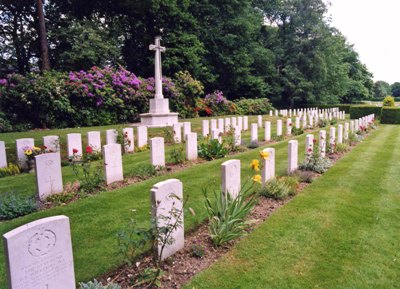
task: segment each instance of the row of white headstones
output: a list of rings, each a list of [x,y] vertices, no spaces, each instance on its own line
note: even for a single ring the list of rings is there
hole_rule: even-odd
[[[56,152],[43,154],[35,156],[35,165],[37,192],[39,199],[43,201],[49,196],[63,192],[63,185],[60,154],[57,146],[58,142],[58,136],[43,136],[45,146],[49,149]],[[121,144],[117,144],[117,130],[111,129],[106,131],[106,137],[107,145],[103,145],[103,155],[105,178],[106,185],[123,180],[122,149]],[[202,120],[202,132],[207,136],[211,129],[212,139],[217,139],[222,143],[222,134],[233,127],[235,132],[235,145],[241,145],[241,131],[248,129],[248,116],[220,119]],[[173,126],[175,139],[176,143],[180,143],[182,138],[182,127],[185,140],[186,160],[196,160],[198,157],[198,142],[197,133],[191,132],[191,122],[177,123]],[[165,166],[165,149],[164,138],[160,137],[154,137],[149,140],[151,165],[159,167]],[[67,144],[69,156],[82,155],[82,139],[81,134],[77,133],[67,134]],[[324,118],[324,111],[310,110],[303,114],[299,110],[301,117],[296,117],[296,126],[300,127],[300,118],[303,120],[303,127],[311,127],[318,122],[312,119]],[[25,147],[34,147],[34,139],[17,139],[17,152],[21,166],[26,163],[26,156],[24,153]],[[124,128],[122,132],[125,138],[129,140],[124,146],[126,152],[134,152],[134,133],[133,128]],[[94,150],[100,151],[101,143],[100,132],[95,131],[87,133],[88,143]],[[140,125],[137,129],[138,146],[142,146],[148,144],[148,138],[147,127]],[[262,127],[262,116],[258,115],[258,124],[251,124],[251,141],[258,141],[258,127]],[[330,118],[337,117],[344,118],[344,113],[332,108],[332,112],[325,111],[326,117]],[[271,121],[265,122],[265,141],[271,141]],[[286,120],[286,134],[291,135],[291,117]],[[282,135],[282,120],[277,120],[277,135]],[[307,114],[309,117],[309,123],[307,126]]]
[[[69,218],[65,216],[55,216],[38,220],[19,227],[3,235],[4,240],[8,281],[10,289],[27,289],[31,288],[58,289],[75,289],[75,281]],[[166,212],[177,211],[183,211],[183,185],[181,181],[176,179],[171,179],[155,184],[151,190],[152,216],[158,221],[157,226],[164,226],[161,216],[165,216]],[[230,194],[233,198],[237,197],[241,189],[241,160],[234,159],[224,162],[221,166],[221,193]],[[183,213],[178,215],[180,225],[175,230],[172,234],[172,241],[161,251],[161,244],[157,249],[162,259],[168,258],[184,247],[184,218]],[[263,159],[262,180],[262,185],[275,177],[275,148],[266,148],[262,151],[268,153],[268,157]],[[288,172],[296,171],[298,164],[298,140],[291,140],[288,144]],[[374,120],[374,115],[370,115],[344,125],[356,132],[362,127],[368,127]],[[325,141],[326,131],[321,130],[320,135],[320,154],[325,153]],[[310,153],[309,148],[313,146],[313,135],[306,135],[306,154]],[[334,144],[336,136],[335,130],[331,129],[330,141]],[[339,135],[342,126],[338,125]],[[174,216],[170,223],[175,223]],[[343,137],[346,138],[346,130]],[[337,139],[340,141],[340,134]]]

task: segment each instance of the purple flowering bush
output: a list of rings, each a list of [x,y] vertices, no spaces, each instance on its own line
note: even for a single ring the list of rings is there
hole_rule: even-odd
[[[200,116],[214,116],[230,114],[236,114],[237,109],[234,103],[228,100],[224,97],[223,92],[217,90],[212,93],[206,95],[204,99],[199,99],[197,102],[197,110]]]

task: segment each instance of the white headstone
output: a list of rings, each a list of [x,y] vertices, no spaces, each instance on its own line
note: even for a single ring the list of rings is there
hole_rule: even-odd
[[[206,137],[210,134],[209,120],[202,120],[202,134],[205,138]]]
[[[167,258],[184,248],[184,225],[183,202],[183,183],[176,179],[171,179],[155,184],[151,190],[152,210],[153,218],[157,220],[157,227],[165,228],[168,224],[179,224],[171,234],[171,244],[167,244],[161,254],[161,244],[158,245],[157,249],[158,255],[163,260]],[[164,216],[171,216],[171,219],[165,219]],[[165,238],[165,235],[160,237]]]
[[[106,131],[106,144],[113,144],[117,143],[117,140],[118,134],[117,130],[113,129],[109,129],[107,130]]]
[[[59,152],[60,150],[60,146],[59,137],[57,136],[44,136],[43,139],[43,144],[49,151],[54,152]]]
[[[82,143],[81,134],[79,133],[70,133],[72,134],[67,134],[67,144],[68,156],[70,157],[74,155],[74,150],[77,150],[76,155],[82,155]]]
[[[196,160],[198,156],[197,139],[197,133],[190,133],[185,136],[186,138],[186,159],[189,160]]]
[[[237,125],[242,132],[243,129],[243,120],[244,122],[243,117],[239,116],[238,118],[237,116]]]
[[[331,127],[330,130],[330,152],[333,153],[335,148],[336,142],[336,129],[335,127]]]
[[[262,116],[260,115],[259,114],[257,118],[258,120],[258,128],[262,128]]]
[[[16,145],[17,157],[19,167],[24,169],[28,167],[27,161],[28,159],[26,155],[25,154],[25,149],[30,148],[32,149],[34,146],[34,139],[32,138],[25,138],[21,139],[17,139],[16,141]]]
[[[234,129],[235,145],[236,146],[242,145],[241,144],[241,131],[239,127],[235,127]]]
[[[182,127],[180,123],[174,123],[173,125],[174,139],[175,143],[181,143],[182,135],[181,127],[182,129]],[[204,120],[203,121],[204,123]]]
[[[247,131],[248,129],[248,116],[243,116],[243,130]]]
[[[265,124],[264,140],[266,141],[270,141],[271,139],[271,123],[270,121],[266,121]]]
[[[108,185],[115,182],[123,180],[123,172],[122,157],[121,144],[109,144],[104,146],[103,147],[103,155],[105,175],[106,184]]]
[[[300,117],[296,117],[295,120],[295,127],[298,129],[300,129]]]
[[[288,173],[290,173],[298,169],[298,141],[296,140],[290,140],[288,143]]]
[[[306,155],[310,156],[311,155],[313,154],[314,144],[314,135],[310,134],[309,133],[306,137],[305,149]]]
[[[231,117],[231,125],[234,127],[238,126],[237,122],[239,121],[239,118],[233,117]]]
[[[45,201],[47,197],[51,195],[56,194],[63,192],[63,185],[61,167],[61,160],[59,151],[54,153],[47,153],[35,156],[35,164],[36,178],[37,190],[38,196],[41,201]]]
[[[216,130],[212,130],[211,134],[211,138],[214,139],[218,140],[219,143],[222,143],[222,136],[219,130],[217,128]]]
[[[339,144],[343,143],[343,126],[344,125],[340,124],[338,126],[338,139],[337,143]]]
[[[262,151],[268,153],[268,157],[267,157],[264,159],[262,159],[263,168],[261,173],[262,177],[262,183],[264,186],[266,182],[274,178],[275,178],[275,149],[273,148],[267,148]]]
[[[91,131],[87,133],[87,138],[88,146],[92,147],[93,151],[100,152],[101,150],[101,136],[100,131]]]
[[[191,122],[184,122],[183,125],[183,134],[184,138],[187,134],[191,133]]]
[[[283,120],[279,119],[277,121],[277,136],[281,136],[282,134],[282,121]]]
[[[307,128],[307,115],[305,112],[302,117],[302,128],[305,129]]]
[[[251,142],[257,142],[258,140],[258,124],[254,123],[252,123],[251,126]]]
[[[225,118],[225,132],[228,132],[231,128],[231,119],[229,118]]]
[[[350,123],[346,122],[344,128],[344,140],[348,140],[349,136],[349,124]]]
[[[319,133],[319,149],[320,155],[321,157],[325,157],[326,153],[326,132],[325,130],[321,130]]]
[[[233,160],[235,159],[224,162],[221,166],[222,184],[222,191],[224,194],[229,193],[232,198],[236,198],[238,195],[240,191],[241,187],[241,169],[240,160]]]
[[[219,129],[217,127],[217,120],[215,119],[211,119],[210,122],[211,126],[210,129],[211,131]]]
[[[291,118],[288,118],[286,122],[286,133],[287,135],[291,135],[292,133],[292,122]]]
[[[124,147],[125,152],[128,153],[133,153],[134,151],[134,131],[132,127],[128,127],[123,129]]]
[[[151,139],[150,139],[151,159],[151,164],[154,166],[165,166],[165,153],[164,138],[160,137],[156,137]]]
[[[8,285],[9,289],[76,289],[74,270],[72,247],[69,218],[65,216],[54,216],[37,220],[19,227],[3,235],[6,261]]]
[[[6,168],[7,166],[7,159],[6,152],[5,143],[4,141],[0,141],[0,168]]]
[[[148,144],[148,134],[147,127],[145,126],[138,126],[137,129],[137,145],[139,148],[144,146]]]
[[[272,117],[273,115],[273,111],[271,109],[269,112],[269,116]]]
[[[218,119],[218,130],[223,133],[225,131],[224,124],[224,119],[220,119],[222,118]]]

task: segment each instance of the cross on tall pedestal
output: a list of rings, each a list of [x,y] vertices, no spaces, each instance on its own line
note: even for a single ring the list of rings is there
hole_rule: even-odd
[[[148,48],[152,51],[155,51],[155,99],[163,99],[162,86],[162,77],[161,56],[161,52],[165,52],[166,48],[161,46],[160,43],[161,38],[162,37],[158,36],[155,39],[155,44],[151,44]]]

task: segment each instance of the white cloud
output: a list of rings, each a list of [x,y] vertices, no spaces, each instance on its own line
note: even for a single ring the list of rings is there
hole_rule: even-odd
[[[374,75],[374,80],[383,80],[392,83],[397,81],[400,82],[400,74],[398,74],[400,66],[400,40],[399,33],[400,28],[398,16],[400,9],[400,1],[398,0],[331,0],[331,6],[328,11],[332,18],[332,25],[338,28],[347,38],[349,43],[354,44],[355,50],[359,53],[361,61],[366,64],[368,68]]]

